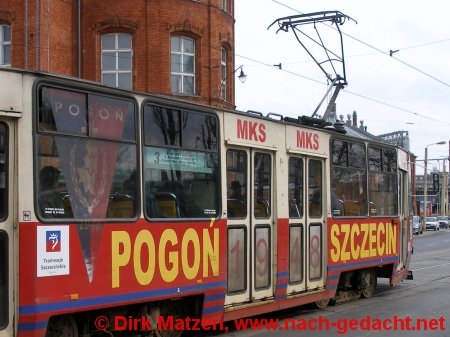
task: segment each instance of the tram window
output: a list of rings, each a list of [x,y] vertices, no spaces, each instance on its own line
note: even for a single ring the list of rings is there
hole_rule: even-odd
[[[322,216],[323,203],[322,190],[322,175],[323,177],[322,168],[322,163],[317,160],[310,160],[308,167],[309,172],[308,185],[308,189],[309,209],[308,207],[309,217],[314,217],[314,218]]]
[[[299,218],[303,217],[303,209],[304,187],[304,174],[303,159],[299,158],[291,157],[289,159],[288,182],[288,191],[289,213],[289,218]]]
[[[370,214],[373,216],[389,216],[398,214],[398,192],[397,163],[395,150],[381,148],[369,146],[368,152],[369,154],[369,196],[371,201],[370,210]]]
[[[290,226],[289,239],[289,283],[300,283],[303,279],[303,262],[304,252],[303,241],[304,243],[303,234],[303,224],[293,224]]]
[[[337,139],[333,139],[331,143],[332,160],[331,169],[331,204],[333,216],[362,216],[367,215],[369,201],[367,198],[367,187],[366,154],[365,145],[360,143],[353,143]]]
[[[134,142],[136,137],[135,130],[135,125],[134,104],[130,101],[111,97],[47,87],[42,87],[40,91],[40,99],[38,129],[40,131],[55,131],[62,134],[68,134],[76,136],[88,136],[106,139],[119,140]]]
[[[8,196],[7,192],[8,180],[8,160],[7,162],[8,154],[7,150],[8,146],[8,130],[6,125],[0,122],[0,219],[6,219],[7,215],[8,205]]]
[[[181,146],[181,134],[180,119],[181,111],[174,109],[158,106],[150,105],[146,105],[144,109],[144,115],[145,145],[162,146]]]
[[[136,132],[134,103],[130,100],[53,88],[41,87],[39,104],[37,146],[37,160],[36,183],[38,213],[41,219],[87,219],[92,220],[108,218],[132,218],[136,216],[138,208],[138,189]]]
[[[151,218],[193,218],[216,217],[219,213],[219,202],[218,155],[216,117],[204,114],[178,110],[150,105],[145,105],[144,110],[144,137],[145,141],[144,154],[144,190],[146,215]],[[189,132],[184,128],[180,130],[180,119],[191,125]],[[187,149],[181,144],[186,144]],[[198,123],[195,127],[192,123]]]
[[[337,140],[333,140],[332,143],[332,165],[347,167],[348,165],[348,143],[343,141]]]
[[[207,150],[217,150],[217,120],[212,116],[197,113],[191,112],[184,115],[182,135],[183,145],[184,148]]]
[[[394,150],[390,150],[384,149],[383,152],[383,170],[386,172],[392,173],[396,173],[397,171],[397,166],[396,153]]]
[[[269,218],[271,215],[271,194],[272,196],[271,188],[272,164],[270,155],[265,153],[255,153],[254,158],[254,205],[253,209],[255,218]]]
[[[237,150],[227,150],[226,162],[227,168],[226,172],[227,176],[227,212],[228,218],[245,218],[247,215],[247,154],[245,151]]]
[[[47,87],[43,87],[40,93],[40,102],[39,127],[39,131],[56,131],[69,134],[83,136],[87,135],[86,121],[87,119],[87,95],[82,93]]]
[[[269,225],[265,225],[264,227],[260,226],[255,227],[254,232],[254,246],[255,251],[253,260],[254,276],[255,274],[254,283],[255,289],[261,289],[269,287],[271,283],[271,267],[272,263],[271,258],[271,244],[270,246],[271,238],[271,234],[270,230]]]
[[[379,148],[374,148],[369,146],[368,151],[368,163],[369,171],[372,172],[381,172],[382,170],[382,150]]]
[[[247,258],[248,260],[247,251],[247,231],[245,227],[230,227],[228,230],[228,237],[227,258],[228,262],[227,271],[227,291],[230,293],[236,293],[245,291],[246,287],[246,282]]]
[[[8,269],[9,271],[8,263],[9,259],[8,248],[8,237],[6,232],[0,230],[0,256],[2,257],[0,260],[0,330],[7,326],[9,313],[8,309]]]
[[[322,276],[322,263],[323,259],[322,258],[323,254],[322,245],[322,226],[319,222],[319,224],[312,224],[309,228],[309,279],[311,280],[320,279]]]

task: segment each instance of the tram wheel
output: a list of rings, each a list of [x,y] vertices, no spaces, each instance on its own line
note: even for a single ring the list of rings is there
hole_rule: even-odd
[[[314,303],[317,308],[320,309],[324,309],[329,305],[330,301],[330,299],[325,299],[317,301]]]
[[[377,280],[375,272],[372,270],[366,270],[368,271],[364,271],[362,276],[361,279],[362,284],[365,285],[361,290],[361,297],[365,298],[369,298],[372,297],[375,291]]]
[[[79,337],[77,323],[73,317],[69,315],[64,315],[62,316],[55,316],[50,318],[47,328],[46,332],[45,337]]]
[[[174,321],[178,319],[184,319],[187,315],[186,305],[183,300],[174,300],[172,301],[165,301],[160,303],[159,311],[159,315],[165,318],[172,317]],[[161,337],[180,337],[184,330],[164,330],[156,329],[155,332],[156,336]]]

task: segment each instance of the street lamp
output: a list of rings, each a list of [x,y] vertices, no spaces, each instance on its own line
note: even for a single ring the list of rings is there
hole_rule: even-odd
[[[226,88],[226,81],[229,77],[235,73],[240,69],[240,73],[238,77],[241,83],[245,83],[246,81],[247,76],[243,71],[243,65],[242,65],[237,68],[230,74],[221,80],[220,87],[220,97],[222,97],[225,91],[224,90],[225,86]]]
[[[424,209],[423,224],[423,230],[426,230],[426,221],[427,211],[426,213],[427,207],[427,191],[428,187],[427,176],[428,172],[427,171],[428,148],[429,146],[436,145],[442,145],[447,143],[445,141],[441,141],[439,142],[430,144],[425,147],[424,167],[424,206],[423,211]]]

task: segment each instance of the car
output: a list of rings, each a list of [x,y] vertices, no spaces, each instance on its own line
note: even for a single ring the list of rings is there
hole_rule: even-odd
[[[422,234],[423,232],[422,223],[420,217],[421,216],[413,216],[412,219],[412,226],[413,234]]]
[[[426,220],[426,230],[431,229],[435,231],[439,230],[440,228],[439,223],[437,219],[437,217],[427,217]]]
[[[449,224],[448,217],[446,216],[438,216],[437,219],[440,225],[440,227],[447,228],[449,228]]]

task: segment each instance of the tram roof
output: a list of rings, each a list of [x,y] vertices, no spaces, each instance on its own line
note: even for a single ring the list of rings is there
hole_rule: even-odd
[[[366,140],[382,142],[384,141],[379,137],[372,134],[366,131],[356,127],[347,125],[344,125],[345,131],[346,129],[346,134],[352,137],[359,138]]]

